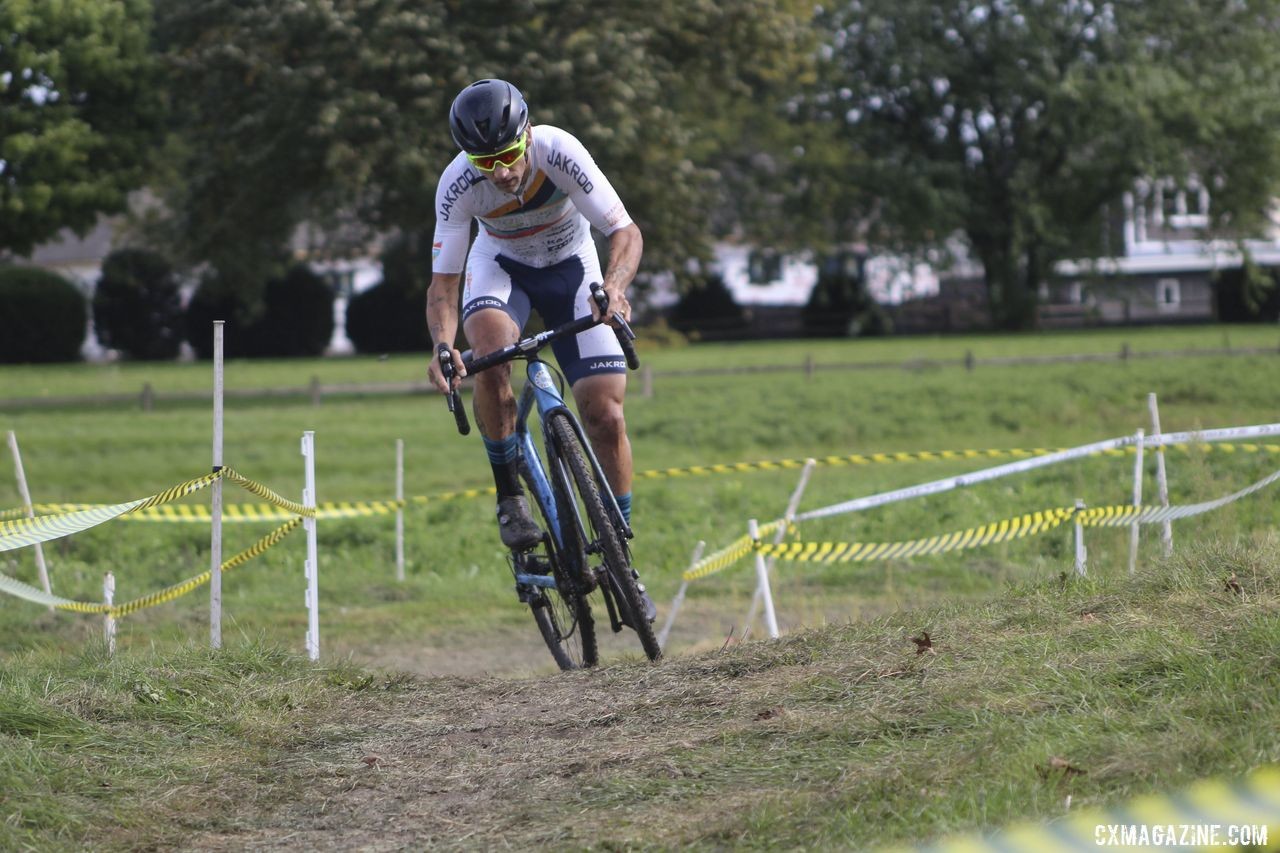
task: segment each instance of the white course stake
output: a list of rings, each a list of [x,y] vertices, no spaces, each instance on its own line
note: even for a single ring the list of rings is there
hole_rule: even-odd
[[[758,549],[755,555],[758,589],[761,593],[764,607],[764,614],[766,626],[772,639],[778,638],[779,633],[771,590],[768,571],[764,556]],[[748,534],[753,541],[758,540],[759,532],[759,526],[756,519],[750,519],[748,525]]]
[[[104,616],[104,638],[108,657],[114,656],[116,635],[116,620],[108,611]],[[104,603],[109,606],[113,604],[115,587],[115,581],[112,573],[108,572],[104,574],[103,591]]]
[[[23,505],[29,518],[34,518],[35,514],[33,504],[26,479],[15,431],[9,430],[8,435],[8,442],[14,462],[16,478]],[[38,574],[43,589],[46,594],[51,594],[51,585],[46,563],[40,541],[33,544]],[[51,605],[49,611],[54,609]]]
[[[805,490],[812,471],[816,464],[816,459],[808,458],[805,463],[798,483],[790,498],[784,513],[783,522],[775,533],[773,544],[780,544],[785,537],[788,528],[794,520],[800,501]],[[753,597],[752,603],[747,617],[744,624],[744,639],[748,636],[762,600],[762,588],[758,585]],[[776,561],[775,556],[770,556],[765,564],[767,572],[771,577]]]
[[[1169,507],[1168,486],[1164,448],[1162,443],[1156,446],[1158,496],[1163,507]],[[1148,396],[1148,404],[1152,422],[1152,436],[1156,438],[1161,437],[1161,429],[1156,394],[1152,391]],[[1162,551],[1165,558],[1172,555],[1172,522],[1167,520],[1162,523],[1161,531]]]
[[[404,524],[404,443],[402,439],[396,439],[396,462],[395,495],[397,503],[395,526],[395,547],[396,579],[402,583],[405,579]]]
[[[1084,577],[1087,573],[1087,550],[1084,540],[1083,526],[1080,519],[1080,513],[1087,507],[1083,499],[1076,499],[1075,506],[1077,513],[1074,526],[1075,534],[1075,572],[1077,576]]]
[[[305,600],[308,611],[308,627],[305,640],[309,660],[318,661],[320,644],[319,619],[317,542],[316,537],[316,520],[313,514],[303,520],[307,544],[307,555],[304,567],[307,584]],[[314,511],[316,504],[314,453],[314,431],[305,431],[301,443],[301,452],[304,457],[305,473],[305,483],[302,499],[303,506]]]
[[[667,617],[664,624],[657,637],[659,647],[665,649],[667,640],[677,614],[683,602],[688,585],[688,581],[683,581],[672,603]],[[690,562],[690,568],[701,559],[706,544],[705,540],[700,540],[695,547]]]
[[[222,552],[222,481],[220,477],[211,484],[211,544],[210,611],[210,634],[211,648],[218,649],[222,646],[221,620],[222,614],[222,576],[221,572]],[[221,471],[223,460],[224,332],[224,321],[216,319],[213,323],[214,344],[213,357],[214,377],[212,470],[216,473]]]
[[[1140,508],[1142,504],[1144,450],[1143,438],[1145,430],[1137,429],[1135,436],[1135,458],[1133,492],[1133,504],[1134,508]],[[1130,576],[1135,574],[1140,535],[1140,524],[1136,522],[1131,525],[1128,571]]]

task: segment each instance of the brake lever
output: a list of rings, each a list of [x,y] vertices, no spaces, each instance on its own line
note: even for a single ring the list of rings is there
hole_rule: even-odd
[[[619,344],[623,351],[627,366],[631,370],[637,370],[640,364],[638,355],[633,343],[636,335],[620,312],[614,311],[612,315],[614,332]],[[590,285],[591,296],[595,301],[602,319],[608,309],[609,301],[609,296],[600,283]]]
[[[438,348],[437,353],[442,374],[447,386],[450,390],[446,394],[446,400],[449,411],[454,415],[456,426],[461,435],[468,435],[470,431],[470,426],[460,394],[453,384],[456,373],[452,358],[452,349],[445,344],[441,344]]]

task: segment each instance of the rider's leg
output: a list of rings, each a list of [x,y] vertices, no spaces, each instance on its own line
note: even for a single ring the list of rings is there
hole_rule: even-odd
[[[626,374],[608,373],[583,377],[574,384],[572,390],[587,435],[615,495],[630,495],[632,488],[633,467],[631,448],[627,434],[623,407],[626,385]]]
[[[516,403],[510,382],[510,365],[506,364],[478,373],[475,377],[474,412],[488,454],[497,492],[497,512],[502,540],[508,548],[531,548],[541,537],[541,532],[532,518],[520,484],[517,465],[518,451],[515,429]],[[464,331],[477,357],[509,345],[518,339],[519,330],[515,322],[502,310],[484,309],[470,314],[464,322]]]

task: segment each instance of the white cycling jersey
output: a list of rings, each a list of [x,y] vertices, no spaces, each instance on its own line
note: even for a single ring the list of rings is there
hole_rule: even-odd
[[[607,236],[632,222],[620,198],[580,141],[567,131],[550,125],[534,126],[529,151],[530,173],[518,196],[500,191],[461,153],[445,168],[438,185],[435,204],[436,222],[433,244],[433,273],[460,274],[467,254],[472,218],[480,221],[474,252],[492,259],[500,255],[533,267],[548,267],[577,253],[590,239],[591,225]]]

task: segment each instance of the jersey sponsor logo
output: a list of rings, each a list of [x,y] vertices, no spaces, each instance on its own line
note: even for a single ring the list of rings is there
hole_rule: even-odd
[[[625,360],[619,359],[599,359],[589,364],[589,370],[595,371],[606,370],[626,370],[626,365]]]
[[[447,222],[450,218],[452,209],[462,195],[473,186],[484,180],[476,170],[468,168],[461,176],[449,185],[444,194],[440,206],[439,217]]]
[[[559,151],[553,151],[548,159],[549,165],[559,169],[582,188],[585,193],[589,194],[595,187],[583,169],[571,158],[567,157]]]
[[[437,259],[441,253],[443,248],[443,242],[434,242],[432,246],[432,257],[433,261]]]

